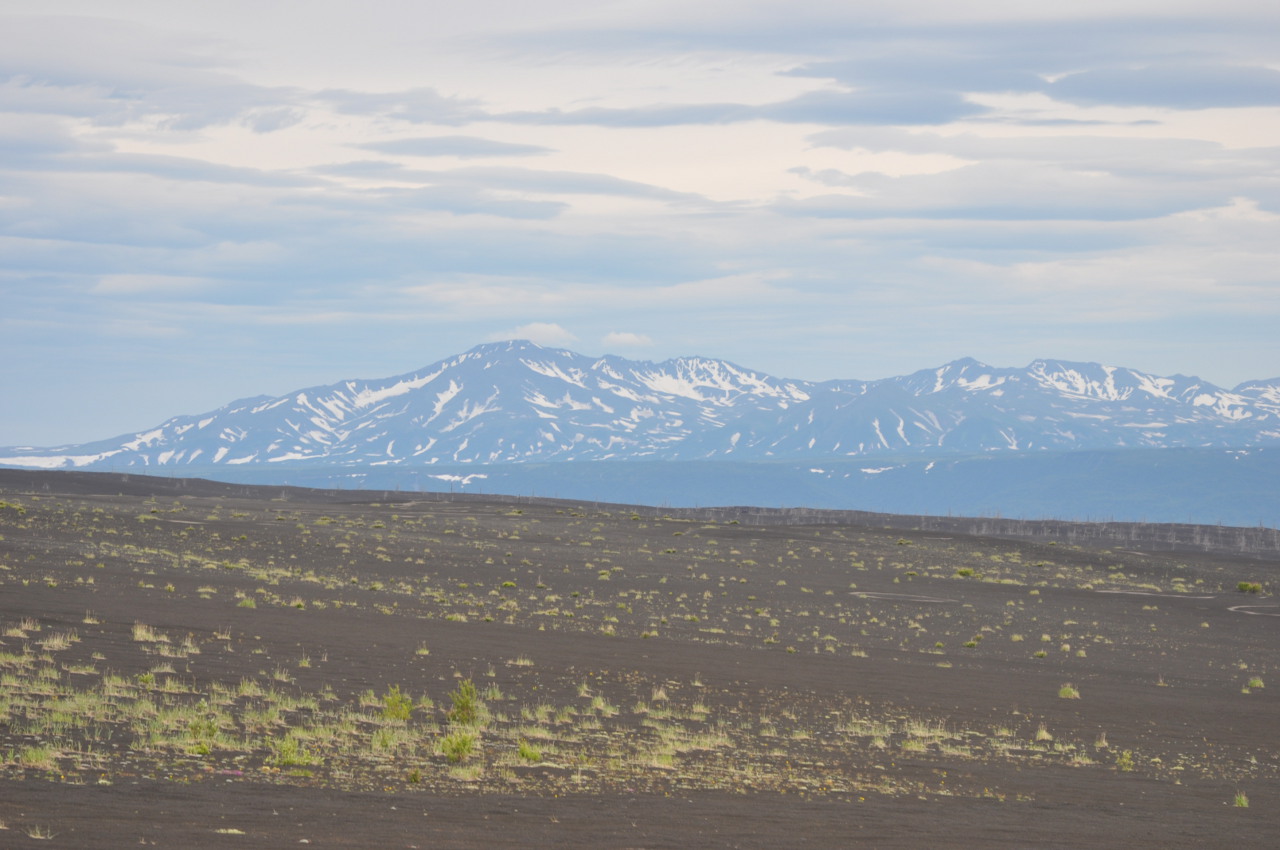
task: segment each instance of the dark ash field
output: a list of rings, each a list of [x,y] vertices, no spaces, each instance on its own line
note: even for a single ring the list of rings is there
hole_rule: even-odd
[[[872,526],[752,524],[550,502],[510,503],[241,487],[116,476],[0,472],[0,846],[362,847],[1025,846],[1271,847],[1280,823],[1280,616],[1275,558],[1074,546]]]

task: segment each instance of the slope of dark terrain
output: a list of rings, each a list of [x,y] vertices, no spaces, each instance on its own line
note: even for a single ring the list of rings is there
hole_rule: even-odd
[[[1280,637],[1275,558],[974,536],[957,529],[886,528],[886,522],[667,512],[566,503],[307,491],[103,476],[25,473],[0,488],[0,844],[105,847],[154,843],[165,846],[593,846],[1172,846],[1268,846],[1280,821],[1280,722],[1275,665]]]

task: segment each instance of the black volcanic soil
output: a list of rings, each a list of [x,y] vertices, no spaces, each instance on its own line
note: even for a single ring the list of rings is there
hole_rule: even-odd
[[[350,847],[1025,846],[1273,847],[1280,820],[1280,606],[1273,597],[1277,562],[1236,556],[1108,550],[856,525],[739,525],[553,503],[414,501],[412,496],[317,493],[160,482],[75,479],[0,474],[0,846]],[[472,725],[450,715],[466,682],[475,684],[484,709]],[[473,750],[452,762],[444,751],[461,735]]]

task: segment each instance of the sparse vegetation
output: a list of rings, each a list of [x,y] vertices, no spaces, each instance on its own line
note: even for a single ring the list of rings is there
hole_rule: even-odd
[[[1180,699],[1263,689],[1275,647],[1268,633],[1242,644],[1233,622],[1268,623],[1228,609],[1267,611],[1230,593],[1240,564],[1157,553],[1135,554],[967,537],[914,535],[907,547],[892,530],[851,526],[737,526],[530,504],[519,514],[478,503],[417,502],[389,507],[185,499],[192,522],[136,522],[136,501],[26,500],[26,513],[0,513],[0,586],[19,592],[0,595],[0,773],[73,783],[192,782],[284,784],[394,793],[582,795],[684,795],[710,789],[731,796],[856,800],[870,795],[1017,800],[1035,796],[1039,776],[1055,770],[1141,772],[1144,782],[1217,783],[1214,800],[1239,782],[1257,795],[1280,779],[1280,768],[1256,746],[1256,732],[1271,723],[1267,693],[1226,702],[1255,726],[1159,736]],[[702,644],[727,662],[699,676],[672,662]],[[1025,693],[975,687],[1015,668]],[[37,611],[26,586],[57,602]],[[1083,681],[1088,712],[1051,699],[1080,699]],[[1132,713],[1105,713],[1122,700]],[[1153,672],[1133,680],[1135,663]],[[937,707],[965,706],[950,717]]]

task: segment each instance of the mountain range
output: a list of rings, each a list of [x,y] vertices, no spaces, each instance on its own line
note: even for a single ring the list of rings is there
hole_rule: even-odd
[[[286,465],[403,466],[616,460],[763,460],[969,454],[978,452],[1196,447],[1244,448],[1280,442],[1280,378],[1246,382],[1228,391],[1193,377],[1157,375],[1091,363],[1038,360],[1023,368],[996,368],[968,359],[890,379],[812,382],[775,377],[714,358],[684,357],[657,363],[610,356],[594,358],[521,340],[483,345],[411,373],[383,379],[356,380],[239,400],[211,412],[176,417],[145,431],[72,447],[0,449],[0,464],[52,468],[152,468],[260,464]]]
[[[756,503],[914,512],[1025,513],[1208,521],[1271,522],[1280,519],[1280,497],[1270,475],[1280,456],[1265,449],[1280,443],[1280,378],[1250,381],[1228,389],[1182,375],[1160,376],[1129,368],[1040,359],[1023,368],[992,367],[968,358],[911,374],[876,380],[841,379],[818,382],[780,378],[713,358],[685,357],[659,362],[587,356],[522,340],[485,344],[407,374],[381,379],[347,380],[281,395],[246,398],[206,413],[176,416],[150,429],[80,445],[0,448],[0,466],[126,471],[250,482],[421,489],[490,486],[493,492],[553,492],[567,497],[677,504]]]

